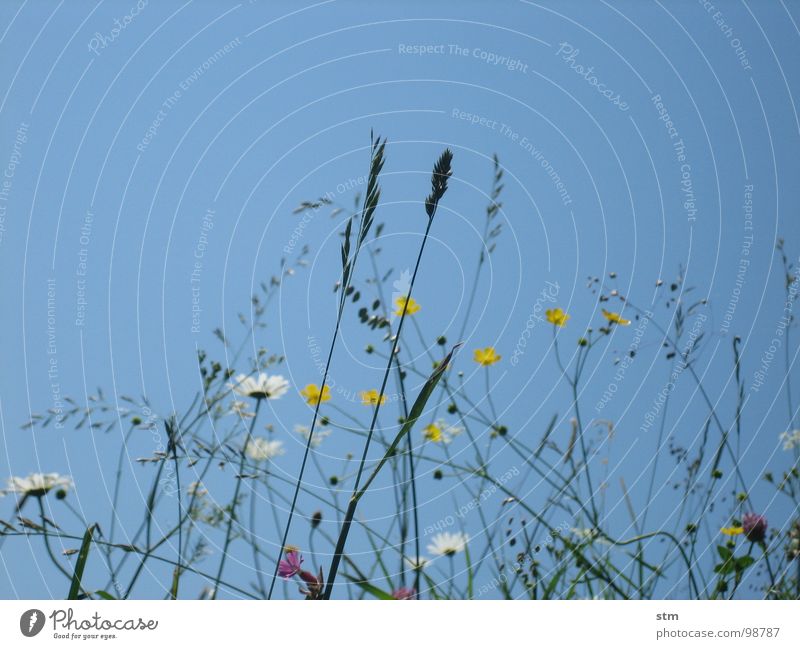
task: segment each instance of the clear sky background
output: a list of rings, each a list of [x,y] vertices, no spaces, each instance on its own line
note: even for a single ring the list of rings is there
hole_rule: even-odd
[[[743,471],[753,482],[752,499],[776,527],[787,526],[793,511],[757,478],[768,468],[778,474],[794,461],[779,443],[778,433],[793,427],[785,398],[783,346],[757,392],[749,388],[783,316],[784,276],[774,245],[783,236],[790,260],[800,256],[797,89],[800,6],[795,2],[632,2],[289,2],[151,1],[138,10],[135,2],[11,1],[0,4],[0,166],[7,175],[0,236],[0,282],[5,308],[0,324],[0,478],[37,471],[71,474],[78,488],[72,500],[88,520],[106,519],[120,433],[20,426],[53,404],[53,385],[82,404],[99,385],[111,401],[121,394],[145,395],[160,414],[186,409],[199,385],[194,354],[199,347],[222,359],[214,327],[239,340],[238,313],[249,313],[251,293],[278,271],[300,217],[291,213],[298,202],[328,193],[348,207],[363,184],[371,129],[389,140],[378,221],[385,223],[384,268],[396,277],[411,266],[425,225],[423,206],[433,162],[446,145],[454,151],[454,177],[436,220],[415,293],[423,309],[415,317],[428,340],[458,338],[475,267],[495,152],[505,170],[501,236],[480,283],[463,353],[456,362],[473,396],[480,396],[484,380],[471,361],[472,348],[494,345],[507,361],[493,367],[494,401],[511,433],[533,444],[556,413],[555,437],[563,444],[569,435],[569,394],[552,357],[552,328],[537,324],[516,366],[508,363],[546,282],[558,284],[558,303],[573,316],[560,338],[569,355],[584,329],[602,323],[597,296],[587,289],[587,277],[600,276],[667,325],[674,312],[662,306],[669,285],[683,267],[690,300],[708,298],[699,371],[727,426],[733,419],[732,337],[740,335],[748,400],[743,416]],[[279,371],[296,387],[266,415],[288,447],[276,465],[291,478],[303,451],[291,428],[311,418],[295,388],[319,379],[308,337],[327,347],[333,322],[342,219],[319,210],[294,241],[310,247],[309,265],[287,279],[268,311],[255,343],[287,358]],[[639,509],[646,489],[636,482],[657,453],[655,434],[639,428],[670,373],[655,327],[645,331],[638,355],[601,414],[593,410],[636,333],[633,327],[615,330],[590,359],[584,396],[589,417],[613,420],[617,434],[600,455],[608,460],[608,503],[620,503],[619,477],[624,477]],[[0,597],[64,596],[65,587],[38,556],[39,544],[15,538],[1,546]],[[333,377],[345,393],[379,385],[382,362],[362,349],[381,340],[359,324],[354,308],[346,314]],[[687,377],[677,387],[667,429],[676,446],[694,447],[704,424],[702,398]],[[430,466],[421,477],[423,525],[452,513],[460,497],[457,481],[434,482]],[[151,469],[131,464],[125,502],[139,512]],[[662,490],[649,522],[666,524],[676,507],[672,487]],[[663,448],[656,485],[679,481],[673,457]],[[377,521],[394,507],[390,497],[366,501],[363,516]],[[200,247],[199,321],[193,324],[191,273]],[[361,446],[343,435],[324,448],[334,461]],[[140,595],[162,596],[164,574],[149,576]],[[151,440],[136,440],[130,458],[153,452]],[[750,242],[749,265],[737,284],[743,246]],[[13,501],[0,498],[0,518],[12,517]],[[536,482],[515,485],[535,503]],[[609,100],[585,77],[588,68],[609,93]],[[711,526],[727,524],[729,511],[716,510]],[[479,539],[481,526],[468,517],[464,529]],[[230,578],[247,579],[245,567],[234,562]],[[743,208],[752,184],[752,218]],[[620,507],[614,515],[625,530],[627,515]],[[675,128],[673,135],[660,112],[662,105]],[[723,318],[738,296],[729,324]],[[214,209],[212,229],[202,220]]]

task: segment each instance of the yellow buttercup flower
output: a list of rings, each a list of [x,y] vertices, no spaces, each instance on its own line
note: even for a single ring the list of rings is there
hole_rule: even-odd
[[[395,299],[396,308],[395,313],[396,316],[402,316],[404,308],[407,315],[413,315],[419,311],[420,311],[421,307],[412,297],[402,296]]]
[[[729,527],[725,528],[721,528],[721,533],[728,536],[735,536],[743,534],[744,530],[743,527]]]
[[[461,426],[450,424],[445,420],[440,418],[431,423],[423,429],[423,435],[426,441],[435,443],[448,444],[452,442],[454,438],[461,434],[465,429]]]
[[[379,404],[382,405],[386,403],[387,399],[387,395],[380,395],[378,391],[374,389],[369,390],[360,392],[361,399],[363,405],[372,405],[374,406]]]
[[[559,327],[563,328],[566,324],[570,317],[563,309],[559,308],[553,309],[546,309],[546,317],[547,321]]]
[[[304,389],[300,391],[301,396],[311,405],[317,405],[318,402],[323,403],[329,401],[331,398],[329,386],[325,385],[321,392],[320,389],[316,384],[307,384]]]
[[[429,441],[437,443],[442,441],[442,437],[443,435],[442,430],[436,423],[432,423],[427,426],[423,430],[425,439]]]
[[[501,360],[501,356],[497,354],[493,347],[487,347],[483,349],[476,349],[474,352],[474,361],[484,366],[489,366],[494,364]]]
[[[610,323],[614,323],[623,326],[627,326],[631,324],[631,321],[624,318],[619,314],[614,312],[610,312],[602,308],[602,312],[604,316]]]

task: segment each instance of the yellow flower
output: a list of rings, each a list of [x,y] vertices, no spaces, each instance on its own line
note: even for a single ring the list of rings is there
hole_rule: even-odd
[[[387,399],[387,395],[380,395],[378,391],[374,389],[369,390],[360,392],[361,399],[363,405],[382,405],[386,403]]]
[[[602,308],[602,312],[604,316],[610,323],[614,323],[618,324],[622,326],[627,326],[631,324],[631,321],[624,318],[622,318],[620,314],[614,312],[610,312]]]
[[[493,347],[487,347],[483,349],[476,349],[474,352],[474,361],[484,366],[489,366],[498,362],[501,358],[501,356],[497,354]]]
[[[728,536],[736,536],[742,534],[744,531],[743,527],[730,527],[726,528],[721,528],[721,533]]]
[[[331,399],[330,390],[329,386],[325,385],[322,392],[316,384],[308,384],[300,393],[307,402],[308,404],[316,406],[318,402],[323,403]]]
[[[442,430],[436,423],[432,423],[424,428],[424,436],[426,440],[437,443],[442,441]]]
[[[465,429],[461,426],[449,424],[446,420],[440,418],[431,423],[423,429],[423,435],[426,441],[437,443],[448,444],[452,442],[454,438],[461,434]]]
[[[559,327],[564,327],[570,318],[570,316],[560,308],[554,309],[546,309],[546,317],[547,321]]]
[[[406,296],[396,297],[395,304],[397,308],[395,312],[394,312],[396,316],[402,316],[404,308],[407,315],[413,315],[419,311],[420,311],[421,307],[414,299]]]

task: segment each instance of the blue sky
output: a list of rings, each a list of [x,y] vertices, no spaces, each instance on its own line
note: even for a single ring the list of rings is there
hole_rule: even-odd
[[[587,277],[599,276],[667,324],[671,316],[662,299],[682,266],[692,299],[708,298],[699,370],[726,423],[733,417],[732,336],[742,336],[743,376],[750,385],[783,315],[783,273],[774,243],[783,236],[790,260],[798,260],[798,117],[795,105],[798,3],[602,2],[317,3],[213,2],[26,2],[1,5],[0,162],[8,180],[0,250],[0,280],[7,310],[0,326],[3,366],[0,387],[3,438],[0,476],[55,471],[73,475],[85,517],[103,517],[120,434],[20,427],[31,414],[52,406],[54,389],[81,402],[100,385],[107,396],[144,394],[161,414],[186,408],[197,388],[196,349],[223,356],[211,331],[219,326],[238,341],[238,313],[248,313],[250,295],[276,272],[301,218],[291,212],[299,202],[329,193],[347,207],[363,187],[371,129],[389,140],[378,221],[386,223],[381,263],[394,279],[411,266],[424,226],[423,206],[432,164],[445,146],[454,150],[453,179],[435,224],[414,295],[424,309],[415,318],[428,339],[458,337],[474,273],[495,152],[505,170],[501,237],[477,288],[476,305],[457,366],[476,395],[484,382],[471,360],[472,348],[492,345],[509,360],[543,289],[557,283],[557,302],[573,316],[560,341],[571,352],[582,331],[603,321],[596,295],[586,288]],[[341,220],[320,209],[295,241],[310,248],[309,265],[287,279],[270,307],[256,344],[287,357],[280,372],[296,387],[317,379],[309,337],[327,347],[333,323]],[[518,362],[493,367],[494,397],[502,422],[523,439],[536,441],[555,413],[561,442],[569,435],[568,393],[553,361],[551,327],[536,326]],[[652,327],[602,418],[614,421],[617,434],[608,449],[608,501],[620,502],[619,476],[630,484],[653,457],[656,441],[639,427],[671,371]],[[759,391],[751,391],[743,417],[746,445],[742,470],[754,481],[768,467],[778,473],[791,463],[777,436],[792,426],[785,406],[782,357],[771,365]],[[350,392],[378,385],[382,363],[362,350],[380,339],[360,325],[354,309],[346,314],[334,371],[337,384]],[[31,548],[21,539],[2,545],[1,597],[62,596],[46,564],[30,575]],[[585,399],[591,413],[636,333],[618,327],[590,359]],[[705,411],[694,385],[682,379],[669,427],[677,442],[693,448]],[[457,503],[458,483],[436,483],[425,474],[425,520],[438,520]],[[311,420],[306,406],[293,390],[268,415],[280,432]],[[776,526],[785,525],[792,510],[761,483],[750,494]],[[302,447],[286,431],[287,451],[277,464],[287,477],[295,474]],[[130,501],[139,508],[149,469],[134,467]],[[375,498],[364,504],[367,518],[385,516],[392,500]],[[359,447],[354,439],[330,440],[331,461]],[[652,517],[673,511],[674,497],[664,491]],[[677,479],[667,454],[657,484]],[[153,575],[142,594],[160,596],[160,578]],[[0,499],[0,517],[11,517],[12,502]],[[736,285],[745,246],[749,265]],[[203,261],[193,284],[192,272],[199,250]],[[192,296],[201,312],[193,323]],[[729,323],[723,318],[737,296]],[[638,508],[644,493],[632,490]]]

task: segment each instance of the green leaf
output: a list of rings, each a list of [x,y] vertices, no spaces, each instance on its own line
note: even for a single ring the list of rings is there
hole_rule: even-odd
[[[392,595],[369,583],[356,577],[342,573],[344,577],[363,590],[381,600],[393,600]]]
[[[177,565],[173,572],[173,577],[171,586],[170,591],[170,599],[177,600],[178,596],[178,591],[180,576],[180,569]]]
[[[471,600],[474,594],[473,591],[473,569],[468,548],[466,544],[464,547],[465,553],[465,557],[467,569],[467,598]]]
[[[719,555],[724,562],[730,560],[733,554],[730,548],[721,545],[717,547],[717,551]]]
[[[94,592],[94,594],[100,596],[102,599],[107,600],[116,600],[117,598],[107,592],[102,590],[99,590]]]
[[[457,343],[430,376],[415,400],[408,417],[401,427],[392,443],[388,448],[385,454],[354,498],[357,501],[362,497],[383,466],[395,453],[397,448],[403,439],[411,430],[423,412],[428,401],[442,376],[449,366],[453,356],[463,343]]]
[[[428,576],[425,572],[421,572],[421,575],[427,584],[429,590],[432,596],[436,600],[442,599],[441,595],[437,592],[435,583],[430,576]]]
[[[554,592],[561,578],[564,574],[568,568],[568,564],[564,563],[564,564],[556,573],[547,585],[544,590],[542,599],[546,600],[551,598],[550,597]]]
[[[725,561],[727,562],[715,565],[714,572],[721,575],[726,575],[730,574],[734,571],[735,567],[735,563],[731,561]]]
[[[77,559],[71,582],[68,598],[70,600],[77,600],[81,589],[81,583],[91,544],[93,535],[95,529],[95,525],[91,525],[87,530],[84,535],[80,550]]]

